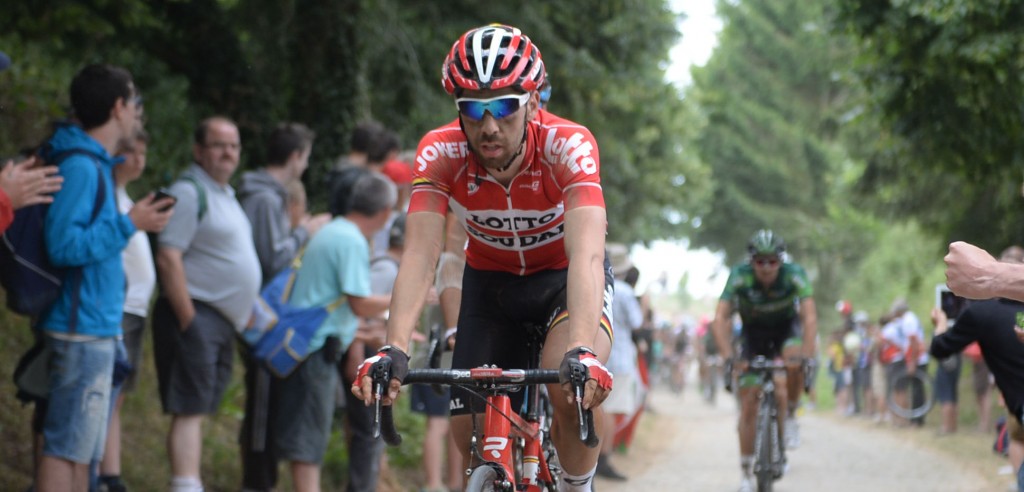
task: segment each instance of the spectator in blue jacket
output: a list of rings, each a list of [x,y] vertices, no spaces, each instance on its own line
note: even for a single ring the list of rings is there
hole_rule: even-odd
[[[81,126],[66,124],[59,126],[47,146],[51,156],[70,150],[84,151],[64,160],[58,168],[65,184],[55,195],[46,217],[44,228],[47,251],[54,265],[76,269],[66,277],[61,296],[40,318],[38,324],[51,351],[48,406],[43,422],[44,447],[36,478],[36,491],[86,490],[90,461],[102,457],[109,407],[116,341],[120,335],[125,283],[121,252],[137,229],[154,232],[162,229],[172,212],[160,209],[172,204],[170,199],[155,200],[151,194],[137,203],[124,216],[118,212],[112,172],[114,161],[111,156],[121,140],[136,135],[142,126],[140,99],[129,72],[119,67],[98,64],[84,67],[71,82],[70,93],[74,115]],[[103,193],[102,206],[94,220],[92,212],[99,193]]]

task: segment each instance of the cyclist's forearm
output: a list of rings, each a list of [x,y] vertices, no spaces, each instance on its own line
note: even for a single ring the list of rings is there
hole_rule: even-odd
[[[604,272],[604,238],[606,230],[606,220],[604,208],[588,206],[568,210],[565,215],[565,246],[569,264],[567,286],[567,305],[570,316],[569,320],[570,336],[566,351],[579,346],[594,347],[599,330],[600,317],[605,285]]]
[[[580,346],[595,347],[595,337],[599,335],[600,313],[604,287],[603,260],[599,255],[595,255],[590,261],[584,261],[577,265],[570,264],[567,291],[567,305],[570,315],[569,320],[570,340],[565,350]]]
[[[407,220],[406,248],[395,283],[390,306],[387,340],[389,344],[408,353],[410,339],[426,300],[426,295],[434,280],[435,266],[440,254],[444,217],[438,214],[428,213],[412,213]]]

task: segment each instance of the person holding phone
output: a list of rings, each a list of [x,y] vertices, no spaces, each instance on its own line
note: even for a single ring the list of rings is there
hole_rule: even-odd
[[[132,369],[123,381],[114,389],[116,393],[107,430],[104,455],[99,467],[98,485],[104,490],[111,492],[127,490],[121,479],[121,422],[120,415],[126,392],[133,391],[135,384],[135,373],[141,362],[142,338],[151,298],[156,284],[156,273],[148,236],[144,231],[136,231],[130,238],[122,253],[122,258],[127,286],[122,320],[123,342],[125,349],[122,353]],[[116,156],[124,160],[114,167],[113,175],[116,188],[117,207],[121,213],[127,213],[134,204],[125,187],[140,177],[146,166],[146,155],[149,136],[145,131],[140,129],[134,137],[121,141]],[[155,202],[168,201],[159,210],[164,213],[174,207],[174,197],[156,192],[151,199]]]

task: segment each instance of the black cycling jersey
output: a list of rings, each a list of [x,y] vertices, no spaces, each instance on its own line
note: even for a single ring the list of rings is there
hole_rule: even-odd
[[[1024,303],[1006,299],[991,299],[970,304],[962,313],[950,330],[933,338],[929,353],[938,358],[944,358],[961,351],[972,342],[978,341],[984,359],[995,380],[996,385],[1002,393],[1008,408],[1019,421],[1024,407],[1024,345],[1017,339],[1014,327],[1024,325]]]

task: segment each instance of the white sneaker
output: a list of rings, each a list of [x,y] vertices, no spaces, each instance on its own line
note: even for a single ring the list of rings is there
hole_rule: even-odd
[[[751,477],[744,475],[741,481],[741,484],[737,492],[754,492],[755,490],[753,479]]]
[[[795,418],[790,417],[785,420],[784,438],[785,444],[787,449],[795,449],[800,446],[799,428]]]

